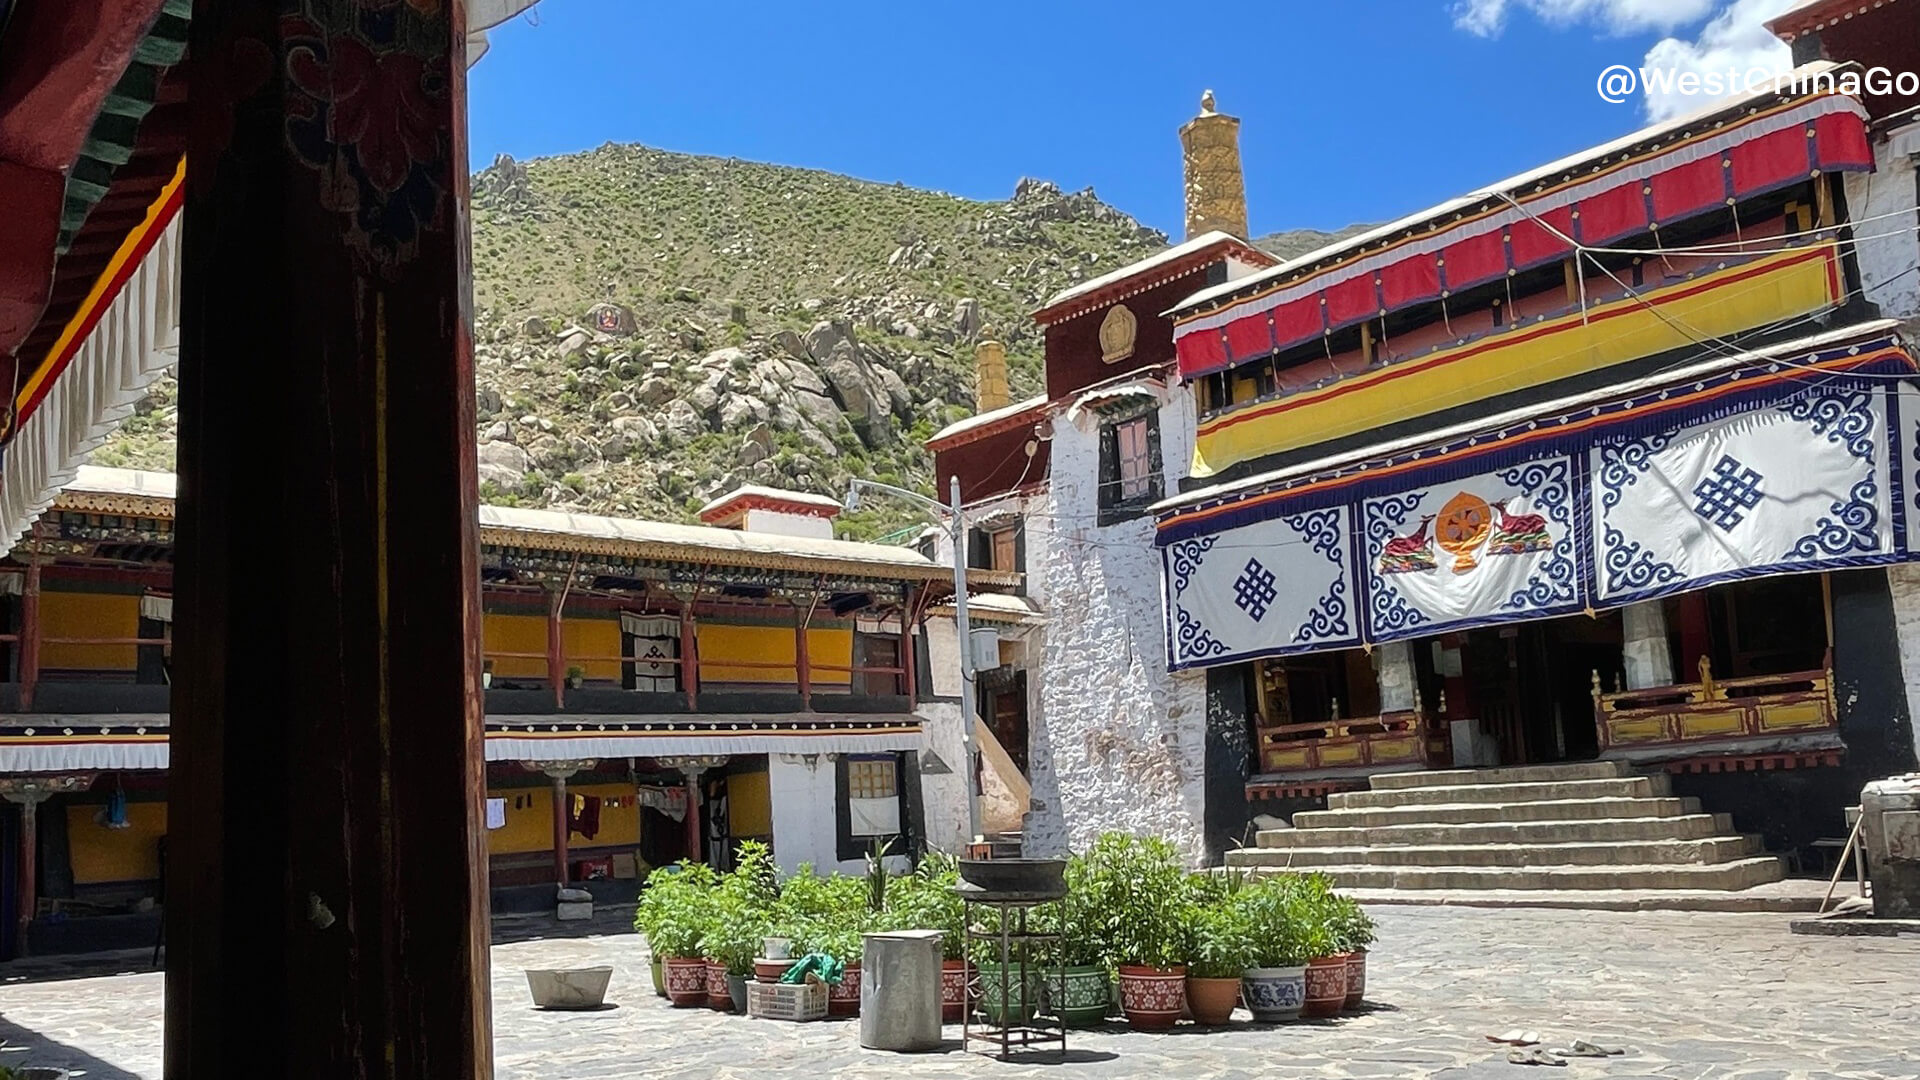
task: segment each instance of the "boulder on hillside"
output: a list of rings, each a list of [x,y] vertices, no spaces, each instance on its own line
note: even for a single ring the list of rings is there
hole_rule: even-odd
[[[984,326],[984,314],[977,300],[970,297],[959,300],[955,307],[953,324],[956,335],[963,341],[971,342],[978,337]]]
[[[808,360],[809,356],[805,343],[800,335],[789,329],[782,329],[773,335],[772,340],[774,344],[795,360]]]
[[[742,427],[767,420],[771,413],[766,403],[751,395],[739,394],[725,397],[719,406],[719,422],[721,430],[736,430]]]
[[[478,467],[479,479],[484,482],[489,481],[502,488],[513,488],[521,484],[530,466],[529,455],[518,446],[499,440],[482,441],[478,447]]]
[[[697,409],[686,399],[676,399],[668,406],[665,416],[665,429],[674,436],[683,440],[691,438],[708,430],[708,424]]]
[[[636,392],[638,403],[649,408],[656,408],[673,399],[676,392],[674,387],[668,379],[656,375],[645,380],[638,388]]]
[[[558,344],[558,353],[563,358],[569,357],[592,343],[593,337],[587,330],[577,327],[571,327],[563,331]]]
[[[551,331],[546,321],[538,316],[530,316],[521,324],[521,331],[526,337],[540,339],[544,339],[550,335]]]
[[[593,306],[586,314],[591,326],[599,333],[622,337],[631,336],[637,332],[637,321],[633,312],[624,306],[610,302],[603,302]]]

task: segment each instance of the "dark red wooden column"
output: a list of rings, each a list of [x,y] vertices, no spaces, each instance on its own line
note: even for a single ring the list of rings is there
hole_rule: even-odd
[[[22,597],[18,651],[18,701],[21,712],[31,712],[38,682],[41,650],[40,603],[42,588],[41,560],[29,550]]]
[[[303,0],[299,4],[197,0],[191,29],[191,129],[184,213],[175,656],[168,882],[165,1075],[172,1080],[259,1077],[466,1080],[491,1077],[474,436],[467,239],[464,0]]]

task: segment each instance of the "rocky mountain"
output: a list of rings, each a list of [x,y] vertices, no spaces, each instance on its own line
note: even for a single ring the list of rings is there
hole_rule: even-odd
[[[480,470],[484,500],[686,521],[704,501],[745,481],[843,495],[850,474],[930,490],[930,463],[920,443],[938,428],[973,411],[973,345],[986,336],[1006,342],[1015,398],[1038,390],[1041,342],[1027,314],[1059,289],[1156,252],[1168,239],[1086,192],[1068,193],[1045,181],[1022,180],[1006,201],[986,202],[809,170],[609,144],[591,152],[520,163],[504,156],[474,176],[473,243]],[[94,459],[101,464],[171,468],[174,387],[165,379]],[[911,522],[910,511],[878,509],[845,520],[850,535],[874,536]]]
[[[1315,229],[1301,229],[1271,233],[1253,240],[1253,244],[1284,260],[1290,260],[1328,245],[1373,229],[1377,225],[1364,223],[1351,225],[1331,232]]]

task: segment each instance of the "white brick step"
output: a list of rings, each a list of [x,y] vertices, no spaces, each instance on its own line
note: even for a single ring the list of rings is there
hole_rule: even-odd
[[[1609,818],[1672,817],[1701,813],[1699,799],[1692,797],[1650,797],[1642,798],[1587,798],[1553,799],[1507,803],[1477,802],[1450,804],[1423,804],[1298,812],[1292,820],[1296,828],[1373,827],[1428,824],[1511,823],[1546,821],[1591,820]]]
[[[1430,867],[1358,866],[1327,866],[1310,868],[1331,877],[1337,887],[1354,889],[1535,890],[1739,890],[1783,879],[1783,862],[1776,856],[1757,856],[1723,863],[1589,866],[1527,867],[1442,866]],[[1246,867],[1252,873],[1298,872],[1268,867]]]
[[[1428,786],[1336,793],[1326,796],[1329,810],[1444,804],[1492,803],[1507,804],[1534,801],[1555,801],[1580,799],[1661,797],[1671,794],[1670,777],[1664,773],[1654,776],[1636,776],[1579,780],[1445,786]]]
[[[1763,853],[1757,836],[1724,835],[1688,840],[1457,845],[1418,845],[1363,847],[1243,848],[1226,853],[1228,867],[1256,866],[1307,869],[1326,867],[1499,867],[1504,868],[1725,863]]]
[[[1442,824],[1424,823],[1371,827],[1324,827],[1263,830],[1255,835],[1258,848],[1330,847],[1551,843],[1564,842],[1610,842],[1697,839],[1732,833],[1731,815],[1698,814],[1672,817],[1631,817],[1562,821],[1497,822],[1476,824]]]
[[[1369,779],[1372,790],[1393,790],[1418,787],[1453,787],[1626,778],[1636,774],[1629,764],[1617,761],[1592,761],[1549,765],[1517,766],[1471,769],[1419,771],[1378,774]]]

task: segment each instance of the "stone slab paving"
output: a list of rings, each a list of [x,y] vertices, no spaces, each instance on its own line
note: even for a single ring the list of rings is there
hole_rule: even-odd
[[[1382,939],[1373,957],[1368,1012],[1336,1021],[1263,1027],[1239,1020],[1229,1029],[1143,1036],[1117,1026],[1073,1035],[1067,1063],[999,1063],[954,1051],[906,1057],[860,1050],[857,1021],[793,1025],[670,1007],[650,992],[644,943],[632,934],[516,941],[493,948],[497,1076],[502,1080],[560,1080],[652,1076],[731,1080],[924,1077],[1060,1078],[1146,1076],[1231,1080],[1269,1076],[1470,1078],[1532,1075],[1481,1036],[1513,1027],[1534,1028],[1553,1039],[1585,1038],[1633,1048],[1625,1057],[1574,1063],[1546,1074],[1576,1080],[1658,1077],[1667,1080],[1879,1080],[1920,1077],[1920,939],[1807,937],[1788,933],[1788,917],[1772,914],[1378,908]],[[0,1035],[25,1052],[0,1052],[0,1064],[48,1064],[85,1069],[90,1080],[158,1080],[162,981],[156,973],[0,984]],[[594,1013],[547,1013],[531,1009],[522,968],[612,963],[614,1008]]]

